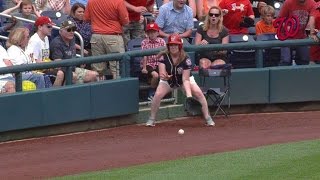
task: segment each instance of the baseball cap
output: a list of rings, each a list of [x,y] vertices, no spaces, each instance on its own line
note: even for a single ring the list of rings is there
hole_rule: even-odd
[[[152,30],[159,31],[160,30],[159,26],[155,23],[149,23],[151,24],[147,24],[146,31]]]
[[[62,29],[63,28],[67,28],[76,27],[76,25],[70,20],[64,20],[66,21],[62,22],[60,28]]]
[[[35,25],[36,27],[41,26],[47,24],[51,25],[55,25],[49,17],[45,16],[40,16],[42,17],[37,18],[35,22]]]

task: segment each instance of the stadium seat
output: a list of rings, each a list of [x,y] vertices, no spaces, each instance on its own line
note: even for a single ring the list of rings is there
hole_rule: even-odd
[[[274,66],[278,66],[280,60],[281,54],[281,52],[280,47],[274,47],[272,48],[264,49],[263,52],[263,66],[266,67]],[[262,35],[258,35],[256,40],[259,41],[264,41],[277,40],[276,35],[277,34],[260,34]]]
[[[228,61],[232,64],[233,68],[251,68],[256,67],[255,60],[255,50],[249,50],[251,49],[247,50],[232,50],[228,51]],[[251,42],[255,41],[252,35],[248,35],[239,34],[235,35],[229,35],[229,43],[242,43]]]
[[[141,69],[140,65],[142,58],[143,57],[135,57],[130,60],[130,71],[131,69],[130,75],[133,77],[139,77],[140,75]],[[142,42],[144,38],[137,38],[135,39],[131,39],[128,43],[126,49],[126,51],[141,50],[141,42]]]

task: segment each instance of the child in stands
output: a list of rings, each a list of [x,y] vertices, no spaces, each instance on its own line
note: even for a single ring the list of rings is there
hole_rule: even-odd
[[[269,33],[276,33],[276,29],[277,28],[273,27],[273,23],[275,14],[275,10],[272,6],[268,5],[264,7],[263,7],[260,12],[261,12],[261,20],[257,22],[255,27],[256,29],[256,35],[264,34]]]
[[[158,63],[161,57],[159,59],[156,55],[152,55],[150,56],[145,56],[143,57],[143,61],[141,73],[146,75],[149,77],[146,79],[150,80],[150,84],[152,88],[149,92],[149,97],[147,99],[152,100],[155,90],[158,84],[159,79],[158,68]],[[156,23],[151,23],[147,25],[146,30],[147,38],[146,38],[141,42],[141,46],[142,50],[146,49],[150,49],[162,47],[166,46],[166,42],[162,38],[158,37],[160,28],[159,27]]]

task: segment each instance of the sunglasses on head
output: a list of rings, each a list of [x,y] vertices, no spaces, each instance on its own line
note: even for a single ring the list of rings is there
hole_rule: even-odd
[[[74,32],[78,29],[75,27],[70,27],[66,29],[67,31],[68,32],[72,32],[70,31]]]
[[[209,13],[208,14],[211,18],[212,16],[219,17],[220,15],[221,14]]]

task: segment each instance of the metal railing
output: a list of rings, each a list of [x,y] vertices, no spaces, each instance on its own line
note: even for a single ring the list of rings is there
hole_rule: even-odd
[[[164,49],[165,48],[155,48],[157,49],[141,50],[129,51],[122,53],[116,53],[99,56],[82,57],[82,58],[67,59],[62,61],[55,61],[46,63],[42,63],[19,65],[13,66],[0,68],[0,74],[14,73],[16,76],[16,90],[21,92],[21,72],[61,67],[67,67],[66,78],[66,84],[68,85],[72,84],[72,75],[71,66],[86,64],[97,63],[109,61],[120,61],[120,69],[121,77],[130,77],[130,59],[133,57],[139,57],[153,55]],[[205,45],[201,46],[195,45],[187,45],[183,47],[187,51],[193,51],[195,52],[213,50],[221,50],[244,49],[257,49],[258,55],[256,59],[256,64],[257,68],[263,68],[263,63],[262,50],[266,48],[278,47],[297,46],[303,46],[314,45],[319,44],[310,39],[301,39],[299,40],[273,41],[258,41],[242,43],[217,44]]]

